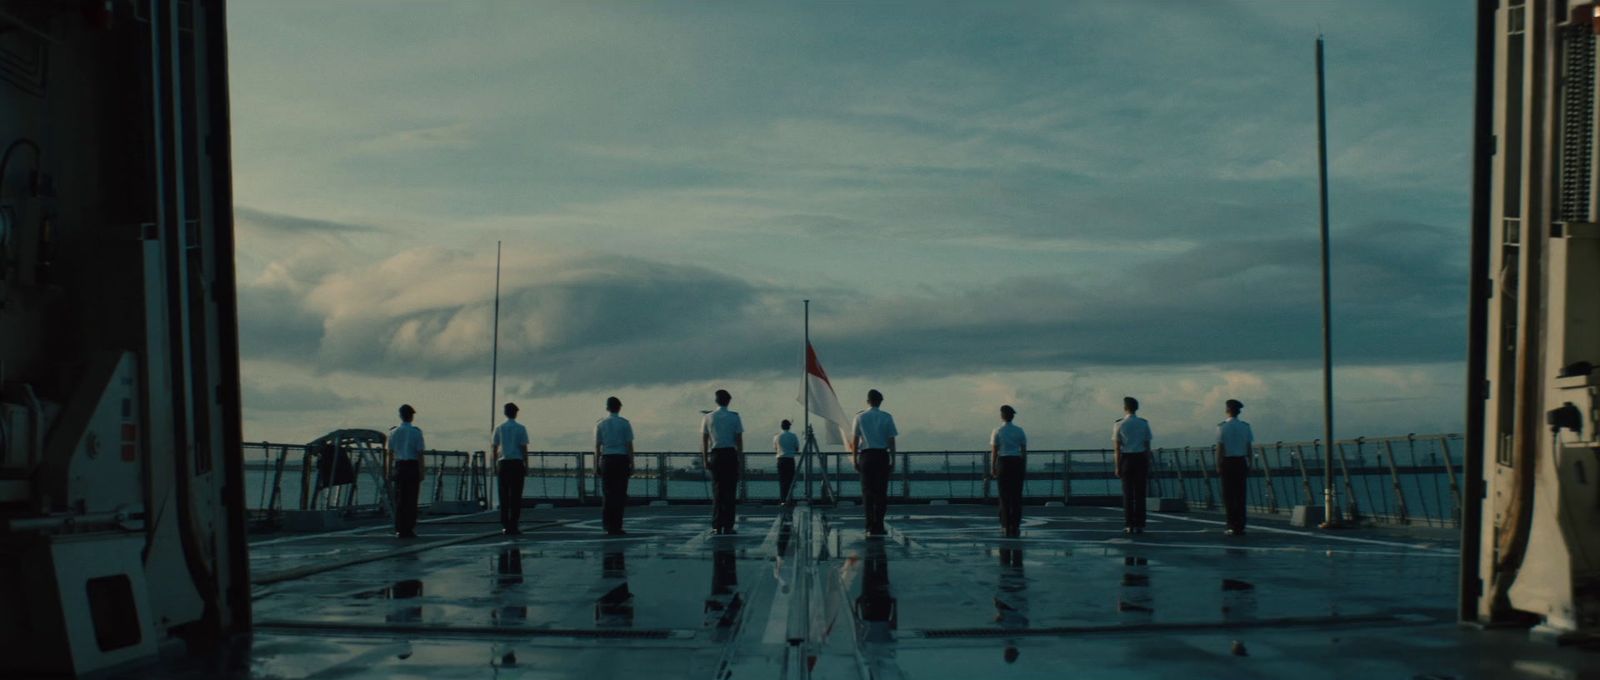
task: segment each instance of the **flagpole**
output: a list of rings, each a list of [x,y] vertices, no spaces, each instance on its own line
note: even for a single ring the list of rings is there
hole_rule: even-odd
[[[809,384],[809,364],[811,349],[809,342],[809,299],[805,299],[804,304],[804,344],[802,356],[802,376],[804,400],[803,405],[803,429],[808,443],[813,442],[814,438],[809,420],[810,413]],[[812,461],[809,449],[805,456],[805,468],[804,472],[806,495],[808,502],[812,500]]]

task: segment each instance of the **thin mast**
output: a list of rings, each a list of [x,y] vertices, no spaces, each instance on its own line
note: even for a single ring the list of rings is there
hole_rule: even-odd
[[[492,433],[495,427],[497,392],[498,340],[498,321],[500,302],[501,256],[502,242],[497,241],[496,273],[495,280],[495,292],[493,312],[492,351],[490,431]]]
[[[1329,528],[1338,524],[1334,470],[1334,415],[1333,406],[1330,274],[1328,196],[1323,38],[1319,33],[1315,47],[1317,114],[1321,259],[1323,373],[1324,423],[1324,460],[1325,474],[1323,528]]]
[[[814,442],[814,438],[809,421],[810,411],[809,388],[809,367],[811,352],[811,347],[809,343],[809,299],[805,299],[804,304],[804,345],[802,357],[802,377],[804,401],[803,408],[803,426],[807,444]],[[805,477],[806,495],[808,501],[812,499],[812,483],[811,479],[812,463],[809,449],[814,447],[808,446],[805,458]]]

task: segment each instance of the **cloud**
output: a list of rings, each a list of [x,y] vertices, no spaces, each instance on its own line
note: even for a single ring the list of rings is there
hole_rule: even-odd
[[[477,146],[480,142],[475,135],[471,125],[463,121],[449,124],[407,129],[373,136],[359,143],[358,148],[364,151],[381,154],[412,153],[446,149],[468,149]]]
[[[380,227],[370,225],[304,217],[258,209],[236,204],[234,211],[236,228],[242,232],[295,234],[318,233],[354,233],[383,231]]]
[[[294,385],[280,384],[269,386],[248,380],[244,385],[242,397],[244,409],[253,412],[288,413],[319,413],[344,411],[353,405],[365,401],[359,398],[346,397],[330,389],[315,385]]]
[[[888,378],[931,378],[989,371],[1062,370],[1115,366],[1302,366],[1320,357],[1318,263],[1316,239],[1306,236],[1205,243],[1104,281],[1078,281],[1068,276],[1003,278],[978,288],[931,287],[919,293],[885,292],[845,295],[833,291],[814,319],[813,335],[831,371]],[[793,368],[800,329],[794,296],[823,291],[789,291],[692,265],[594,253],[545,251],[537,259],[508,261],[500,306],[500,366],[509,383],[531,394],[778,375]],[[337,268],[289,287],[271,283],[241,288],[246,354],[263,357],[301,357],[322,369],[437,377],[481,374],[488,366],[493,322],[493,259],[439,247],[411,249],[374,263]],[[1336,353],[1340,363],[1371,365],[1459,360],[1465,286],[1456,274],[1463,249],[1446,229],[1411,223],[1375,223],[1350,229],[1335,241]]]
[[[751,199],[697,226],[711,229],[765,216],[823,214],[890,234],[932,239],[1009,236],[1025,242],[1119,233],[1158,238],[1223,230],[1262,230],[1316,219],[1310,38],[1320,24],[1329,34],[1330,115],[1335,219],[1362,222],[1382,219],[1437,220],[1446,208],[1464,216],[1470,72],[1470,40],[1452,41],[1452,27],[1470,32],[1472,12],[1449,4],[1168,3],[1152,9],[1074,5],[980,8],[940,3],[917,9],[911,31],[905,7],[790,8],[757,3],[712,13],[690,8],[543,8],[529,21],[527,9],[426,10],[379,18],[324,7],[282,11],[242,10],[235,43],[240,122],[241,191],[272,193],[271,205],[299,199],[313,214],[356,206],[378,214],[426,215],[454,223],[464,215],[503,214],[581,218],[636,197],[637,212],[604,222],[632,242],[707,192],[741,193]],[[405,147],[407,154],[366,154],[379,139]]]
[[[257,286],[241,285],[238,294],[239,327],[241,355],[251,358],[274,358],[313,361],[319,352],[323,336],[323,317],[304,307],[303,300],[289,290]]]
[[[608,384],[646,384],[720,376],[725,362],[747,366],[783,356],[768,338],[765,292],[757,285],[697,267],[632,258],[572,253],[532,260],[507,261],[501,301],[500,362],[506,376],[524,376],[544,390],[564,390]],[[298,282],[306,291],[298,297],[277,286],[245,286],[241,291],[242,317],[255,319],[244,330],[246,352],[283,357],[299,356],[329,371],[403,372],[421,377],[481,372],[487,368],[492,334],[493,259],[441,248],[408,250],[373,264],[336,269],[315,280]]]
[[[1459,3],[1310,2],[1000,5],[967,3],[822,5],[434,6],[376,15],[363,3],[242,3],[230,17],[237,196],[242,343],[261,381],[289,362],[320,378],[474,385],[489,371],[495,241],[508,244],[500,329],[502,380],[519,399],[589,397],[628,385],[676,393],[740,377],[756,385],[797,367],[800,298],[815,299],[813,335],[835,374],[965,389],[980,399],[1014,398],[1024,410],[1114,406],[1120,387],[1092,376],[1137,374],[1151,386],[1180,371],[1207,375],[1172,398],[1206,402],[1224,374],[1268,376],[1318,367],[1320,349],[1311,38],[1320,24],[1327,35],[1337,365],[1403,370],[1362,379],[1398,381],[1461,359],[1466,238],[1451,226],[1466,222],[1472,9]],[[1015,388],[1002,384],[1019,371],[1050,374]],[[1287,389],[1266,376],[1260,389],[1290,404]]]

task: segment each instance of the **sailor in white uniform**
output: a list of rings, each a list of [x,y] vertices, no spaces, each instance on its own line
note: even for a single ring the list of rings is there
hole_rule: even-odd
[[[713,505],[712,528],[716,534],[735,534],[737,491],[743,447],[743,428],[739,414],[728,409],[732,394],[720,388],[715,394],[717,409],[706,414],[702,422],[701,435],[702,462],[711,473],[713,481]]]
[[[870,537],[886,535],[885,519],[887,508],[888,483],[894,464],[895,441],[898,432],[892,415],[879,409],[884,397],[877,389],[871,389],[867,397],[868,409],[857,414],[854,420],[849,445],[854,466],[861,476],[862,497],[866,534]]]
[[[602,513],[604,530],[609,535],[624,535],[623,516],[627,502],[628,482],[634,468],[634,434],[629,421],[619,415],[623,404],[616,396],[610,396],[606,404],[607,416],[597,422],[595,428],[595,465],[602,477],[603,499]]]
[[[778,495],[782,504],[792,504],[791,491],[796,469],[796,458],[800,448],[800,442],[796,434],[790,431],[792,424],[790,420],[784,419],[780,423],[781,432],[774,437],[773,444],[778,470],[779,482]]]
[[[1122,484],[1125,521],[1124,534],[1142,533],[1146,523],[1146,501],[1150,466],[1152,433],[1147,421],[1137,415],[1139,401],[1131,397],[1124,397],[1125,416],[1115,422],[1113,435],[1115,471]]]
[[[1000,521],[1003,535],[1012,538],[1020,537],[1023,491],[1025,480],[1027,441],[1025,432],[1013,422],[1016,411],[1011,405],[1004,405],[999,408],[1003,423],[991,433],[990,462],[992,476],[998,480]]]
[[[496,429],[493,436],[492,449],[497,458],[497,486],[500,502],[500,519],[503,535],[520,535],[520,517],[523,491],[527,474],[526,458],[529,439],[526,428],[516,420],[519,409],[516,404],[508,402],[502,407],[506,419]]]
[[[1249,424],[1238,418],[1244,406],[1239,400],[1229,399],[1225,404],[1227,418],[1217,425],[1216,462],[1221,481],[1224,504],[1226,511],[1228,535],[1244,535],[1246,520],[1246,484],[1253,443],[1253,433]]]
[[[396,486],[394,515],[395,519],[395,533],[398,538],[415,538],[418,502],[423,469],[423,452],[425,448],[423,432],[413,424],[416,411],[410,404],[403,404],[398,410],[402,423],[390,431],[386,447],[392,459],[392,479]]]

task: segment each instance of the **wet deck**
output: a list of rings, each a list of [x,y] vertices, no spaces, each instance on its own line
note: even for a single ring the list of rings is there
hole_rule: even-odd
[[[802,509],[783,517],[773,507],[745,508],[737,536],[710,537],[703,507],[631,508],[626,538],[605,538],[595,509],[529,510],[526,535],[502,538],[488,515],[431,521],[416,541],[399,542],[378,528],[258,541],[254,548],[257,633],[247,659],[251,677],[373,677],[482,678],[716,677],[919,678],[1043,677],[1424,678],[1591,677],[1600,672],[1600,655],[1528,642],[1524,632],[1484,632],[1457,627],[1451,614],[1458,559],[1452,542],[1363,532],[1325,535],[1257,524],[1246,538],[1225,537],[1207,515],[1156,515],[1143,536],[1123,537],[1119,513],[1101,508],[1030,508],[1022,539],[999,539],[992,509],[979,506],[891,507],[889,538],[870,541],[861,534],[859,509]]]

